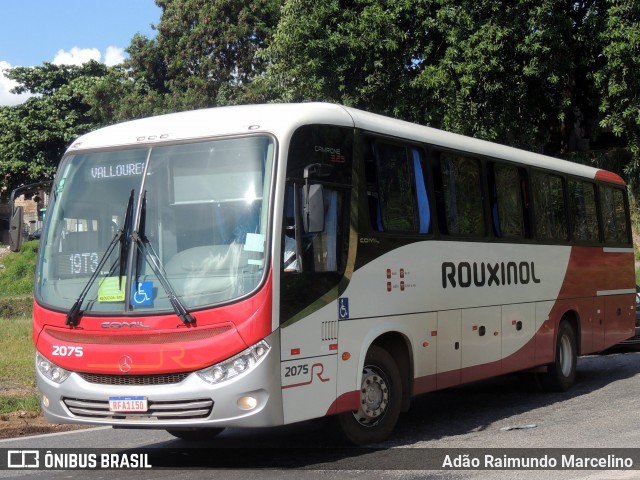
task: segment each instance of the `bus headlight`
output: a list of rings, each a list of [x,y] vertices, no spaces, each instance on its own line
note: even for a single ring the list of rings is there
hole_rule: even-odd
[[[59,384],[63,382],[68,377],[70,372],[55,364],[47,359],[39,353],[37,351],[36,356],[36,366],[38,370],[44,376],[48,379],[54,382]]]
[[[242,352],[224,361],[196,372],[199,377],[210,384],[217,384],[233,378],[241,374],[249,371],[259,364],[266,355],[270,349],[270,344],[263,340],[248,348]]]

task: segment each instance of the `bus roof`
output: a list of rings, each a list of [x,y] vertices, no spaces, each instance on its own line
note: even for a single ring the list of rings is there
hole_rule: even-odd
[[[356,128],[368,131],[446,148],[552,170],[572,175],[593,178],[624,186],[623,178],[614,173],[539,154],[391,118],[340,105],[324,103],[303,103],[299,104],[273,104],[221,107],[161,115],[122,123],[102,128],[81,136],[71,144],[67,153],[78,151],[152,144],[249,133],[268,132],[280,137],[292,132],[300,126],[310,124],[325,124]]]

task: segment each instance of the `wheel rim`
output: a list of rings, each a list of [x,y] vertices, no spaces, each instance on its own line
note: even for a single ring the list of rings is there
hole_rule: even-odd
[[[360,410],[352,412],[355,418],[362,426],[374,426],[381,421],[385,414],[389,405],[389,387],[388,382],[384,374],[377,367],[371,366],[366,366],[363,371],[363,375],[360,392]]]
[[[562,373],[564,377],[568,377],[571,373],[572,367],[572,361],[573,353],[572,346],[570,340],[567,335],[563,335],[560,341],[559,356],[560,368]]]

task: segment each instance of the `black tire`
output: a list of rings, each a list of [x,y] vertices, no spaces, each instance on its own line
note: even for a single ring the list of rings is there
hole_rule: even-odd
[[[167,429],[166,431],[173,436],[183,440],[192,441],[207,441],[212,439],[224,431],[226,428],[178,428],[174,429]]]
[[[576,333],[571,324],[564,320],[560,322],[557,336],[555,356],[555,361],[547,367],[547,372],[540,377],[541,386],[548,391],[554,391],[561,392],[566,391],[572,387],[575,381],[577,360],[577,346]]]
[[[373,345],[369,350],[365,359],[362,375],[361,390],[361,408],[356,411],[345,412],[337,416],[337,422],[344,439],[352,444],[359,445],[384,441],[392,433],[400,414],[402,402],[402,389],[400,372],[391,355],[385,350]]]

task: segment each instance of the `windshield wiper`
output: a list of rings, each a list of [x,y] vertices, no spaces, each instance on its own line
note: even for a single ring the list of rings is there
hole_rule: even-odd
[[[84,312],[80,310],[87,294],[102,270],[102,268],[113,251],[116,245],[120,242],[120,258],[119,283],[120,289],[122,288],[121,281],[123,271],[126,269],[126,253],[129,247],[129,234],[132,226],[134,192],[132,189],[127,205],[123,227],[114,236],[82,291],[68,313],[65,324],[74,327],[78,326],[82,315]],[[125,260],[123,264],[123,257]]]
[[[122,285],[121,285],[123,273],[126,272],[130,242],[130,238],[133,228],[134,191],[132,188],[130,195],[126,211],[122,230],[123,234],[120,238],[120,243],[119,274],[118,272],[119,280],[119,288],[122,289]]]
[[[180,318],[182,322],[188,325],[196,325],[196,318],[188,312],[183,303],[181,302],[169,281],[158,256],[148,239],[145,233],[146,213],[146,190],[143,195],[141,210],[140,215],[139,230],[132,233],[132,239],[141,254],[146,257],[151,268],[165,291],[176,314]],[[137,282],[139,277],[140,261],[136,262],[136,277],[135,281]]]

